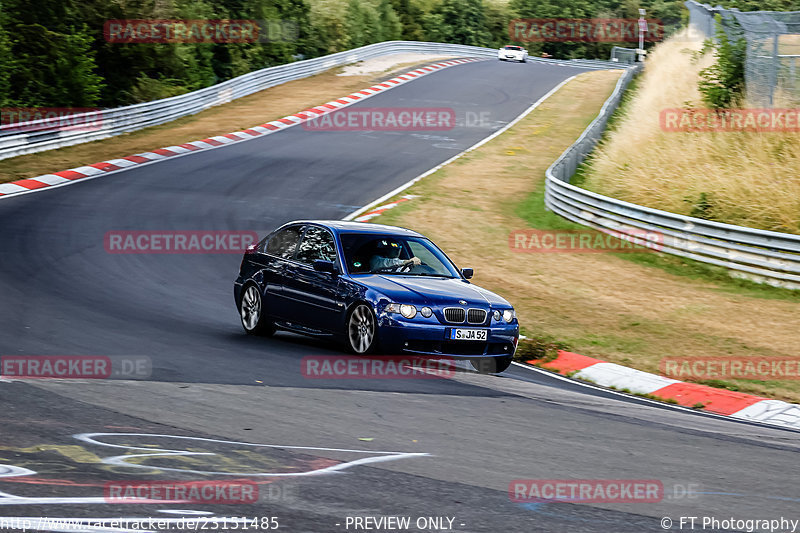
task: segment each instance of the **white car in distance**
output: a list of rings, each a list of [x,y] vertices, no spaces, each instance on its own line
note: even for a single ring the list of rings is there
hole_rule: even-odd
[[[528,51],[520,46],[512,45],[506,45],[498,50],[498,59],[502,61],[506,61],[510,60],[524,63],[527,61],[528,55]]]

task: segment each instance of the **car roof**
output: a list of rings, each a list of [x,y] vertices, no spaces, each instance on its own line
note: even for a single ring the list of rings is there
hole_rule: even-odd
[[[404,236],[425,237],[415,231],[400,227],[380,224],[359,222],[335,220],[296,220],[283,225],[286,226],[296,224],[314,224],[323,226],[339,234],[353,233],[364,234],[374,234]]]

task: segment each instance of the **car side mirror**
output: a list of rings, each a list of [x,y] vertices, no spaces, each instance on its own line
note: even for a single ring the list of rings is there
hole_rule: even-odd
[[[473,268],[464,268],[460,270],[462,275],[465,279],[470,279],[474,276],[474,272]]]
[[[325,272],[334,274],[338,273],[338,269],[335,263],[331,261],[323,260],[315,260],[313,263],[313,270],[320,272]]]

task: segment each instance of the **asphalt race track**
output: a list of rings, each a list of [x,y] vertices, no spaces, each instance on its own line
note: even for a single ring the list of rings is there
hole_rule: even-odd
[[[155,517],[176,519],[187,516],[277,517],[282,532],[356,531],[348,516],[411,516],[412,531],[513,532],[617,532],[662,531],[662,517],[670,517],[677,531],[680,516],[750,519],[800,519],[796,471],[800,439],[797,433],[682,411],[588,389],[514,366],[501,376],[481,376],[464,368],[451,379],[397,380],[315,380],[302,377],[300,363],[303,356],[339,354],[335,346],[285,333],[268,340],[243,334],[231,293],[241,254],[109,254],[103,244],[108,231],[175,230],[250,230],[262,235],[286,221],[301,218],[340,218],[460,152],[500,128],[566,78],[581,72],[578,68],[486,61],[455,66],[377,95],[354,107],[452,107],[463,122],[448,132],[317,132],[295,127],[260,138],[128,170],[103,178],[0,200],[0,355],[148,356],[153,362],[152,378],[141,381],[0,382],[0,532],[3,517]],[[657,480],[665,486],[662,502],[570,504],[514,503],[508,496],[509,483],[516,479],[608,479]],[[103,500],[105,483],[123,481],[240,479],[244,477],[259,485],[259,501],[234,505],[162,502],[121,504]],[[124,454],[142,455],[154,455],[111,464],[103,459]],[[415,523],[419,517],[448,517],[441,522]],[[465,117],[484,117],[476,126]]]

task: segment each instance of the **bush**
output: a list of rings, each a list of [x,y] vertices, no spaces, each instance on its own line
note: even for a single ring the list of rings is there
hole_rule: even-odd
[[[185,87],[180,85],[179,81],[174,79],[153,79],[142,73],[137,79],[135,85],[131,91],[131,101],[139,103],[152,101],[178,95],[188,91]]]
[[[526,362],[533,359],[542,360],[541,362],[547,362],[556,359],[560,350],[570,350],[569,346],[562,342],[556,341],[550,338],[542,337],[528,337],[530,338],[520,339],[514,359],[521,362]]]
[[[701,71],[699,84],[698,86],[705,104],[714,109],[729,108],[740,104],[744,97],[744,65],[746,57],[746,41],[742,38],[732,41],[728,36],[718,15],[716,27],[717,43],[712,46],[716,60],[715,64]]]

